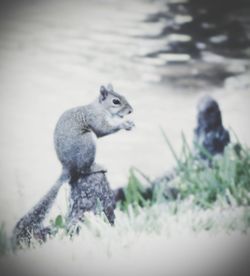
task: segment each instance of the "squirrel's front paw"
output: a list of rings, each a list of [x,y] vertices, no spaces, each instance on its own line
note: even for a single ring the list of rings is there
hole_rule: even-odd
[[[130,130],[136,125],[131,121],[127,121],[122,124],[122,128],[126,130]]]

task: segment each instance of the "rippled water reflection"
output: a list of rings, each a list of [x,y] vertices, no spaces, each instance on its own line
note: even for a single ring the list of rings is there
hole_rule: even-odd
[[[67,108],[87,103],[96,97],[100,85],[112,82],[117,91],[126,95],[135,109],[133,116],[137,127],[132,133],[122,132],[99,140],[97,160],[108,168],[110,181],[113,187],[121,186],[126,182],[129,166],[135,165],[152,177],[159,175],[173,164],[173,159],[162,138],[159,127],[163,127],[178,150],[181,142],[180,132],[184,131],[191,142],[192,132],[195,122],[195,106],[198,98],[204,93],[210,93],[218,99],[222,108],[225,125],[233,128],[244,142],[248,142],[250,135],[247,127],[249,92],[249,83],[248,78],[249,62],[247,55],[250,48],[244,47],[244,56],[226,57],[210,48],[200,50],[198,55],[189,49],[191,34],[176,31],[166,32],[166,26],[174,26],[173,22],[183,27],[190,21],[192,16],[170,12],[168,3],[174,1],[149,1],[145,0],[129,1],[102,0],[86,1],[29,1],[20,4],[11,2],[2,10],[0,22],[0,67],[1,99],[0,103],[1,121],[1,134],[0,138],[1,160],[0,172],[1,178],[1,191],[0,204],[1,214],[6,214],[8,220],[14,221],[37,201],[44,192],[52,185],[59,173],[60,167],[54,152],[52,139],[54,126],[61,113]],[[241,77],[231,77],[224,82],[225,78],[239,73]],[[178,44],[173,52],[170,47],[174,42]],[[203,47],[196,41],[193,46]],[[244,29],[248,27],[248,22],[244,22]]]

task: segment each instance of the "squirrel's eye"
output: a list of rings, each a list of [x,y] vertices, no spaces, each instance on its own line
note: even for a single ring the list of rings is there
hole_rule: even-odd
[[[118,105],[122,104],[121,103],[118,99],[113,99],[113,104]]]

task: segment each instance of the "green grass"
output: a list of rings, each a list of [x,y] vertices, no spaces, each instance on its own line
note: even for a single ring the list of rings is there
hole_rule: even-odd
[[[163,133],[164,138],[169,149],[172,153],[176,161],[176,166],[175,171],[176,177],[170,181],[166,181],[163,177],[152,189],[152,196],[151,200],[146,200],[143,196],[146,192],[146,188],[140,183],[139,179],[136,175],[135,169],[131,169],[128,184],[124,189],[125,199],[121,206],[126,210],[127,206],[131,205],[136,208],[136,206],[146,206],[162,202],[167,187],[175,187],[178,191],[178,199],[183,200],[189,198],[193,199],[194,204],[202,208],[211,208],[217,201],[223,206],[249,206],[250,202],[250,151],[248,147],[238,143],[234,144],[232,143],[225,148],[224,154],[213,157],[204,149],[197,145],[197,148],[195,152],[200,151],[207,157],[207,160],[201,160],[196,157],[187,142],[184,135],[182,135],[182,150],[180,155],[177,154],[164,132]]]
[[[136,208],[140,206],[143,207],[149,206],[150,202],[146,200],[144,195],[146,191],[146,189],[140,181],[138,177],[136,175],[136,170],[135,168],[131,168],[129,173],[128,183],[126,187],[124,189],[125,201],[124,201],[119,205],[120,209],[124,211],[128,211],[131,206],[136,209]]]
[[[213,157],[204,149],[196,145],[197,149],[206,155],[208,161],[201,162],[201,160],[197,159],[186,142],[184,135],[183,137],[183,149],[180,157],[175,154],[178,161],[177,164],[177,176],[173,181],[172,185],[176,186],[179,190],[181,199],[182,199],[192,196],[195,203],[202,207],[211,207],[212,204],[217,201],[231,205],[248,206],[250,203],[250,151],[248,147],[238,143],[236,144],[230,143],[225,149],[224,154]],[[166,136],[163,137],[167,140]]]

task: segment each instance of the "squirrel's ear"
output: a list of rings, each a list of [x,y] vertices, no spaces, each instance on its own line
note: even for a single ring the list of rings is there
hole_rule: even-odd
[[[108,94],[108,90],[103,86],[101,86],[100,89],[100,94],[99,98],[100,102],[105,100],[107,98]]]
[[[113,86],[110,82],[107,86],[107,90],[110,91],[114,91]]]

